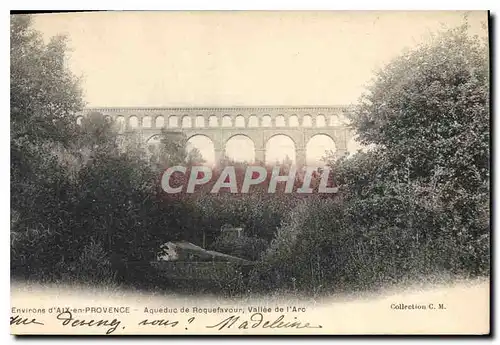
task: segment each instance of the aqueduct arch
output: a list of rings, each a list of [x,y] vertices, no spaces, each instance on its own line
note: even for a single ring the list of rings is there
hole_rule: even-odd
[[[293,162],[297,162],[298,157],[297,144],[297,138],[293,138],[286,134],[278,133],[271,136],[266,140],[265,145],[265,160],[266,164],[272,164],[277,161],[280,162],[284,160],[287,157],[293,161]]]
[[[226,142],[235,135],[245,135],[253,141],[256,161],[264,161],[266,144],[271,137],[280,134],[288,136],[295,142],[296,158],[297,164],[305,164],[306,158],[306,145],[313,136],[319,134],[324,134],[332,138],[335,144],[337,156],[341,156],[347,154],[347,144],[353,136],[354,132],[346,123],[345,115],[350,109],[345,106],[335,106],[279,107],[267,106],[265,107],[139,107],[121,108],[108,107],[100,108],[89,108],[77,115],[77,120],[93,112],[98,112],[113,119],[120,127],[121,131],[125,133],[134,131],[139,133],[146,140],[160,133],[162,128],[185,133],[188,139],[196,135],[203,135],[207,137],[213,142],[216,162],[220,160],[224,152]]]

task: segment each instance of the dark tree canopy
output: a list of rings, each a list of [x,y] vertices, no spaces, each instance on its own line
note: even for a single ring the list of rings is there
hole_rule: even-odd
[[[163,171],[174,165],[196,165],[203,161],[199,151],[188,149],[188,138],[179,132],[165,131],[145,144],[141,133],[121,132],[100,113],[90,113],[77,127],[74,114],[84,107],[79,82],[65,64],[65,39],[58,36],[45,45],[41,35],[32,28],[30,16],[13,15],[11,23],[11,273],[29,279],[60,282],[65,280],[108,285],[116,283],[148,287],[174,288],[178,283],[165,279],[149,266],[160,245],[168,241],[185,240],[260,262],[251,271],[250,288],[288,289],[319,292],[361,289],[446,273],[458,273],[464,276],[489,274],[489,168],[489,79],[487,42],[468,36],[466,25],[442,33],[423,45],[398,57],[376,75],[374,83],[353,114],[353,122],[363,143],[376,145],[373,151],[331,161],[339,193],[326,196],[281,192],[267,193],[269,178],[248,193],[210,193],[209,182],[193,193],[166,194],[159,188]],[[245,227],[244,236],[235,240],[218,236],[224,223]],[[215,178],[226,163],[235,166],[237,179],[242,182],[248,163],[237,164],[224,157],[213,174]],[[247,286],[238,281],[226,286],[217,286],[217,292],[248,291]],[[189,286],[202,292],[206,285],[196,283]],[[190,174],[178,178],[184,184]],[[318,173],[311,184],[318,186]]]
[[[13,139],[19,139],[26,136],[29,140],[62,140],[61,135],[65,126],[68,126],[74,122],[74,113],[82,109],[83,101],[79,81],[66,66],[66,38],[62,36],[53,37],[48,44],[45,44],[40,34],[31,28],[31,17],[23,15],[13,15],[11,19],[11,116]]]
[[[387,152],[395,164],[409,166],[413,177],[428,177],[435,173],[437,169],[445,169],[443,173],[447,180],[457,177],[466,185],[471,183],[475,186],[488,177],[489,139],[489,76],[488,41],[468,34],[468,27],[466,23],[459,27],[441,32],[416,48],[407,52],[395,59],[387,66],[378,72],[373,83],[352,115],[353,124],[357,128],[360,139],[365,144],[377,144]]]
[[[28,160],[36,160],[37,154],[34,145],[40,145],[54,143],[68,144],[71,140],[75,128],[74,119],[74,113],[82,109],[83,105],[82,92],[79,85],[79,81],[65,65],[66,39],[62,36],[53,37],[46,45],[40,33],[32,29],[32,18],[27,15],[11,15],[10,82],[11,150],[13,173],[30,170]]]

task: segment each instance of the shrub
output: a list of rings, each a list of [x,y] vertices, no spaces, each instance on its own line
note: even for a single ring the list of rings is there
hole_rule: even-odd
[[[238,257],[253,261],[258,260],[263,252],[267,247],[268,244],[266,240],[260,238],[254,237],[242,236],[235,238],[228,237],[224,236],[219,236],[216,240],[210,247],[213,250]]]

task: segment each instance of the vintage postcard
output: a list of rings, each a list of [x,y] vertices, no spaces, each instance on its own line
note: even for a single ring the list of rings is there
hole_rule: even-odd
[[[10,14],[11,274],[10,331],[16,335],[307,335],[490,334],[490,80],[489,13],[485,11],[378,11],[238,11],[193,11],[105,12]]]

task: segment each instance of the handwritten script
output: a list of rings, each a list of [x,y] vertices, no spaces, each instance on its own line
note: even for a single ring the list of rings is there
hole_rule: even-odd
[[[63,326],[78,327],[107,327],[106,334],[110,334],[114,332],[121,323],[122,322],[115,318],[113,320],[103,319],[99,320],[95,320],[75,319],[70,311],[65,311],[57,315],[57,319],[61,321]]]
[[[289,321],[285,320],[285,315],[281,315],[277,318],[271,321],[269,320],[265,320],[263,313],[253,313],[248,320],[241,319],[241,316],[236,315],[236,314],[224,319],[216,324],[210,326],[206,326],[206,328],[215,328],[219,330],[228,329],[236,325],[238,329],[259,328],[294,328],[298,329],[309,328],[322,328],[322,325],[310,325],[307,321],[306,323],[300,322],[294,317],[295,321]]]
[[[261,312],[257,312],[246,317],[243,315],[234,314],[210,325],[204,327],[220,331],[227,329],[319,329],[323,327],[320,325],[315,325],[304,321],[300,321],[295,317],[287,319],[285,315],[281,315],[274,317],[265,316]],[[82,328],[101,328],[107,336],[118,330],[123,330],[126,328],[122,321],[116,318],[104,319],[87,319],[76,316],[70,311],[66,310],[56,315],[56,318],[62,326],[81,329]],[[191,325],[196,317],[192,317],[182,324],[179,320],[156,319],[144,319],[135,324],[140,327],[157,327],[174,328],[182,325],[186,331],[188,330],[187,326]],[[44,323],[34,318],[29,318],[19,315],[10,317],[10,324],[18,326],[37,325],[44,325]],[[82,334],[80,331],[76,333]]]
[[[28,325],[33,324],[44,325],[42,322],[38,321],[34,318],[25,318],[19,315],[15,315],[17,316],[11,316],[10,319],[10,325]]]

